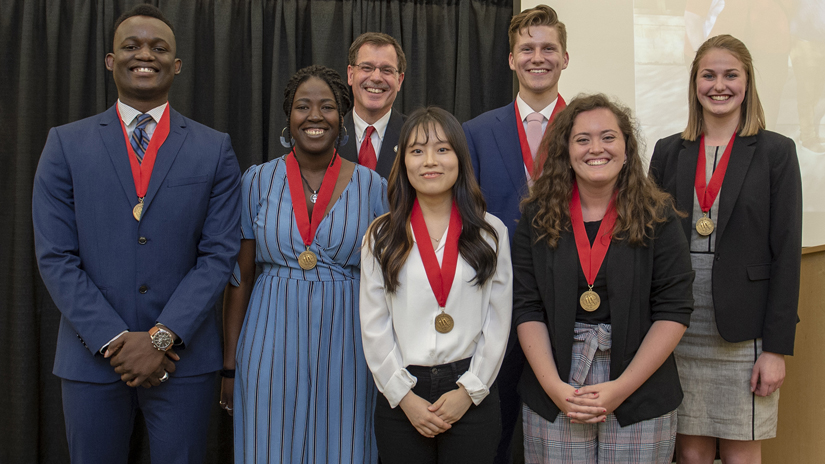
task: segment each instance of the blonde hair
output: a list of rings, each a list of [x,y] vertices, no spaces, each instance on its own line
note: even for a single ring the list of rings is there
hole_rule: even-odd
[[[699,71],[699,63],[706,54],[712,50],[717,49],[729,52],[741,63],[746,73],[747,83],[745,97],[741,105],[740,120],[738,130],[739,136],[750,136],[755,135],[761,130],[765,129],[765,115],[757,91],[755,83],[755,73],[752,56],[743,42],[730,35],[725,34],[713,37],[704,42],[697,51],[691,67],[688,95],[689,99],[689,117],[687,126],[681,135],[683,139],[693,141],[699,138],[704,130],[703,108],[698,100],[696,82]]]

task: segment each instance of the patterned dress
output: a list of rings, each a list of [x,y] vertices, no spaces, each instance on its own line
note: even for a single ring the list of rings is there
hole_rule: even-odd
[[[357,165],[348,185],[320,224],[310,249],[318,256],[317,266],[308,272],[299,268],[297,257],[306,248],[297,228],[286,173],[285,156],[247,170],[242,179],[242,237],[256,240],[256,261],[263,271],[255,283],[237,347],[234,399],[235,463],[372,463],[378,461],[373,431],[373,407],[376,390],[362,350],[359,315],[360,249],[362,238],[371,222],[386,211],[386,183],[373,171]]]

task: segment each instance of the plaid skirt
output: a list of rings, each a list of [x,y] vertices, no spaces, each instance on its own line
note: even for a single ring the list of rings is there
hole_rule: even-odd
[[[524,450],[526,463],[563,463],[578,464],[635,463],[642,464],[653,463],[670,464],[674,450],[677,421],[675,410],[656,418],[643,421],[624,427],[620,426],[614,414],[608,414],[606,422],[595,424],[575,424],[561,411],[552,424],[530,409],[527,405],[523,405]],[[576,322],[570,378],[569,383],[576,388],[609,381],[610,369],[611,327],[606,324],[593,325]]]

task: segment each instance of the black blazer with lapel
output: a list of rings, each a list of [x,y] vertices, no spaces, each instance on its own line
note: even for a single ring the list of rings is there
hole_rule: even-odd
[[[653,323],[658,320],[669,320],[688,325],[693,306],[692,287],[694,273],[691,267],[688,243],[674,214],[668,221],[657,226],[654,237],[646,247],[632,247],[623,241],[613,241],[604,262],[610,306],[612,333],[610,380],[618,378],[631,361]],[[547,324],[554,359],[560,378],[566,382],[570,374],[575,320],[578,296],[578,269],[580,265],[572,231],[563,232],[555,249],[550,248],[544,240],[537,242],[537,230],[531,226],[537,208],[530,204],[516,227],[512,249],[514,273],[513,326],[534,320]],[[683,396],[674,359],[672,353],[659,369],[616,409],[615,413],[621,427],[660,416],[677,408]],[[554,421],[560,410],[544,391],[527,362],[519,386],[523,400],[530,408],[549,421]]]
[[[393,109],[391,113],[381,146],[375,171],[384,179],[388,178],[396,156],[396,151],[395,151],[403,124],[407,117],[398,111]],[[356,137],[353,119],[353,111],[351,110],[344,116],[344,123],[349,139],[347,144],[339,148],[339,154],[345,159],[358,163],[358,152],[360,147],[357,146]]]
[[[794,143],[791,139],[762,129],[757,135],[735,139],[720,195],[712,279],[712,292],[717,327],[721,336],[729,342],[739,342],[762,337],[763,351],[792,355],[796,326],[800,274],[802,203],[801,177]],[[678,133],[658,142],[651,160],[650,174],[660,186],[674,196],[678,209],[688,213],[693,211],[695,173],[700,141],[684,141]],[[690,214],[682,220],[683,233],[689,238],[695,220]]]

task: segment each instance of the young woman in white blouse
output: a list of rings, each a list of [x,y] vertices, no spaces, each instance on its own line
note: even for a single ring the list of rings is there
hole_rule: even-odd
[[[499,398],[493,383],[502,362],[510,328],[512,301],[512,272],[507,229],[499,219],[485,212],[485,202],[474,178],[467,145],[462,129],[455,117],[438,107],[421,108],[409,116],[400,134],[399,152],[390,175],[388,188],[390,212],[373,221],[362,246],[360,304],[361,332],[366,359],[380,392],[375,409],[375,429],[379,454],[384,464],[429,462],[472,463],[492,462],[500,435]]]

